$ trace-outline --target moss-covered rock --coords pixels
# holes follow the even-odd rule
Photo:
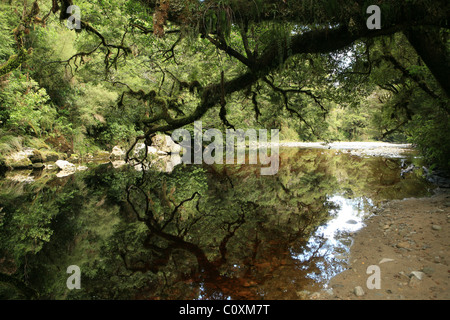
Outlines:
[[[46,162],[55,162],[58,160],[62,159],[62,156],[56,152],[52,151],[41,151],[41,155],[43,156],[43,161]]]
[[[99,151],[94,152],[93,156],[95,161],[109,161],[110,159],[110,152],[101,150]]]
[[[80,155],[75,153],[74,153],[72,154],[71,154],[69,158],[67,160],[70,162],[76,162],[80,161]]]
[[[29,157],[30,161],[34,164],[35,163],[40,163],[44,162],[43,156],[42,155],[39,151],[34,149]]]
[[[6,166],[12,169],[27,169],[32,167],[32,163],[30,159],[28,157],[27,153],[21,151],[12,154],[6,157],[5,160]]]

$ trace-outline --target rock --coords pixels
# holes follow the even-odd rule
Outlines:
[[[152,145],[158,149],[160,151],[162,151],[166,153],[179,153],[181,150],[181,146],[175,143],[171,137],[167,135],[163,135],[159,134],[161,135],[157,135],[152,138]]]
[[[31,155],[29,157],[30,161],[34,164],[35,163],[40,163],[44,162],[44,160],[42,154],[37,150],[33,149]]]
[[[123,150],[118,146],[114,146],[111,153],[111,159],[114,160],[123,160],[125,158],[126,152]]]
[[[59,154],[55,152],[49,152],[44,154],[45,159],[44,160],[48,162],[57,162],[55,161],[59,160]]]
[[[55,164],[60,170],[67,171],[75,171],[76,169],[75,165],[69,162],[70,161],[62,160],[57,160],[55,163]]]
[[[96,151],[93,156],[95,161],[109,161],[110,159],[110,153],[107,151],[99,150],[101,151]]]
[[[394,261],[394,259],[387,258],[383,258],[379,263],[380,264],[388,262]]]
[[[356,286],[353,291],[354,294],[359,297],[364,295],[365,293],[362,287],[360,286]]]
[[[433,224],[432,229],[438,231],[442,229],[442,227],[438,225],[434,225]]]
[[[158,151],[155,147],[151,146],[149,146],[148,149],[148,154],[156,154]]]
[[[5,158],[5,165],[13,169],[25,169],[30,168],[32,167],[32,163],[28,156],[29,156],[26,152],[22,151],[21,151],[14,153]]]
[[[413,277],[414,277],[418,279],[418,280],[422,280],[425,274],[424,272],[418,271],[412,271],[410,274],[411,279]]]
[[[33,169],[41,169],[45,167],[43,163],[33,163],[32,165]]]
[[[409,242],[405,241],[403,241],[396,244],[397,249],[398,248],[402,248],[406,249],[410,248],[410,246]]]
[[[434,269],[431,267],[427,267],[429,266],[425,267],[422,270],[423,273],[427,275],[430,275],[434,273]]]
[[[354,220],[353,221],[352,219],[345,222],[348,224],[357,224],[358,222]]]
[[[114,168],[118,168],[123,166],[127,163],[123,160],[114,160],[116,161],[112,161],[112,164]]]
[[[75,170],[63,170],[59,171],[56,175],[56,177],[60,178],[65,177],[71,175],[75,173]]]

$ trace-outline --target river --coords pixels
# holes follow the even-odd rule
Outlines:
[[[420,160],[412,151],[392,158],[389,154],[356,154],[354,150],[296,147],[281,147],[279,172],[272,176],[262,176],[257,165],[177,165],[171,173],[157,171],[139,172],[128,166],[116,168],[110,163],[88,165],[89,169],[64,177],[56,177],[55,171],[9,172],[0,181],[0,272],[6,280],[0,283],[0,298],[8,299],[31,298],[60,299],[299,299],[303,290],[313,291],[325,288],[333,276],[346,269],[353,234],[364,227],[365,219],[376,212],[380,204],[387,200],[429,195],[433,187],[422,178],[420,169],[401,175],[401,167]],[[72,265],[80,266],[82,288],[70,290],[67,286],[67,268]]]

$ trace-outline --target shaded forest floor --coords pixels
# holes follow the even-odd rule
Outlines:
[[[349,261],[349,269],[336,276],[330,281],[328,294],[320,294],[315,298],[324,299],[341,299],[388,300],[417,299],[423,300],[444,299],[450,299],[450,256],[449,252],[450,238],[450,189],[438,189],[435,195],[427,198],[414,198],[392,201],[386,204],[380,212],[366,221],[366,227],[356,234],[354,240]],[[367,273],[367,268],[371,265],[377,265],[380,269],[381,289],[368,289],[366,282],[373,272]],[[359,286],[363,292],[355,288]]]

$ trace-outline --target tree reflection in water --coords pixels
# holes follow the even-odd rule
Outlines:
[[[48,205],[50,200],[54,213],[51,218],[52,236],[36,254],[27,253],[26,258],[15,258],[16,268],[10,275],[22,279],[42,296],[51,298],[154,299],[298,299],[297,292],[306,289],[320,289],[335,274],[343,270],[351,240],[348,233],[361,227],[364,216],[381,200],[417,195],[426,190],[424,183],[416,175],[401,180],[399,164],[396,160],[379,158],[363,158],[328,150],[306,149],[285,149],[281,153],[279,174],[272,176],[260,176],[260,167],[252,165],[177,166],[171,174],[148,171],[141,176],[128,167],[119,170],[108,167],[99,167],[67,179],[55,188],[54,181],[46,183],[44,190],[53,196],[46,198],[35,197],[33,207],[39,201]],[[64,287],[66,274],[60,272],[71,264],[79,265],[82,272],[82,290],[69,291]],[[20,230],[13,223],[6,227],[12,235]],[[4,243],[1,252],[13,252],[13,245]],[[22,277],[25,261],[27,265],[27,280]],[[338,222],[343,222],[339,228],[333,229]]]

